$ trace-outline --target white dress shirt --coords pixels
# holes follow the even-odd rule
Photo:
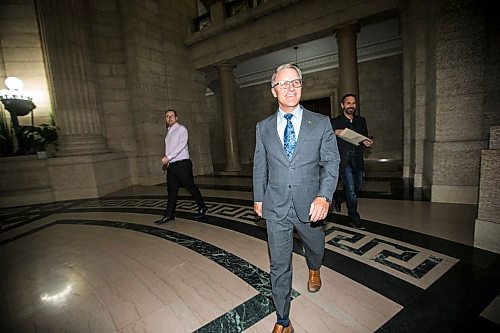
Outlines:
[[[299,135],[303,112],[302,107],[299,105],[297,108],[292,111],[293,118],[292,116],[291,121],[294,128],[296,139],[297,141]],[[280,109],[279,108],[279,113],[277,119],[277,129],[279,137],[282,143],[283,145],[284,143],[284,132],[287,124],[287,120],[284,116],[286,113]]]

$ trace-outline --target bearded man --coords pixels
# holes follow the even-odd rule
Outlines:
[[[368,138],[368,131],[365,118],[360,116],[356,115],[356,109],[357,95],[349,93],[343,96],[340,104],[343,111],[341,115],[335,118],[331,119],[332,128],[337,136],[337,142],[341,160],[339,173],[344,187],[344,193],[336,191],[333,198],[333,205],[337,211],[341,210],[340,206],[343,201],[346,201],[351,226],[358,229],[364,229],[357,208],[357,196],[361,189],[362,185],[364,169],[363,147],[372,147],[373,141],[369,139],[362,141],[359,145],[355,145],[339,137],[340,134],[346,127]]]

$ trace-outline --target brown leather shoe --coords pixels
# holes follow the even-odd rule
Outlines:
[[[310,268],[309,273],[309,278],[307,286],[309,292],[316,292],[320,290],[321,286],[321,281],[319,268],[318,270],[311,270]]]
[[[290,323],[287,327],[283,327],[285,326],[279,324],[275,324],[274,328],[272,332],[273,333],[293,333],[294,331],[293,327],[291,323],[290,321]]]

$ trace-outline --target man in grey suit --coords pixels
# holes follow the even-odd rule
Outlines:
[[[303,242],[306,260],[309,270],[308,291],[317,292],[321,286],[320,272],[325,246],[324,231],[315,223],[326,218],[333,193],[337,184],[340,159],[335,136],[328,117],[306,110],[299,104],[302,87],[302,72],[295,64],[283,64],[275,70],[271,80],[271,92],[278,102],[279,109],[274,114],[258,123],[256,127],[256,142],[253,171],[254,211],[266,220],[268,243],[270,254],[270,270],[273,300],[277,315],[277,320],[272,333],[292,333],[293,329],[289,317],[291,298],[292,272],[293,229],[297,231]]]

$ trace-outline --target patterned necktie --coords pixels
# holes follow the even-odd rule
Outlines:
[[[293,125],[291,121],[293,114],[289,113],[284,115],[285,119],[286,117],[287,123],[284,134],[284,148],[286,152],[286,154],[289,160],[290,160],[294,152],[297,143],[294,129]]]

